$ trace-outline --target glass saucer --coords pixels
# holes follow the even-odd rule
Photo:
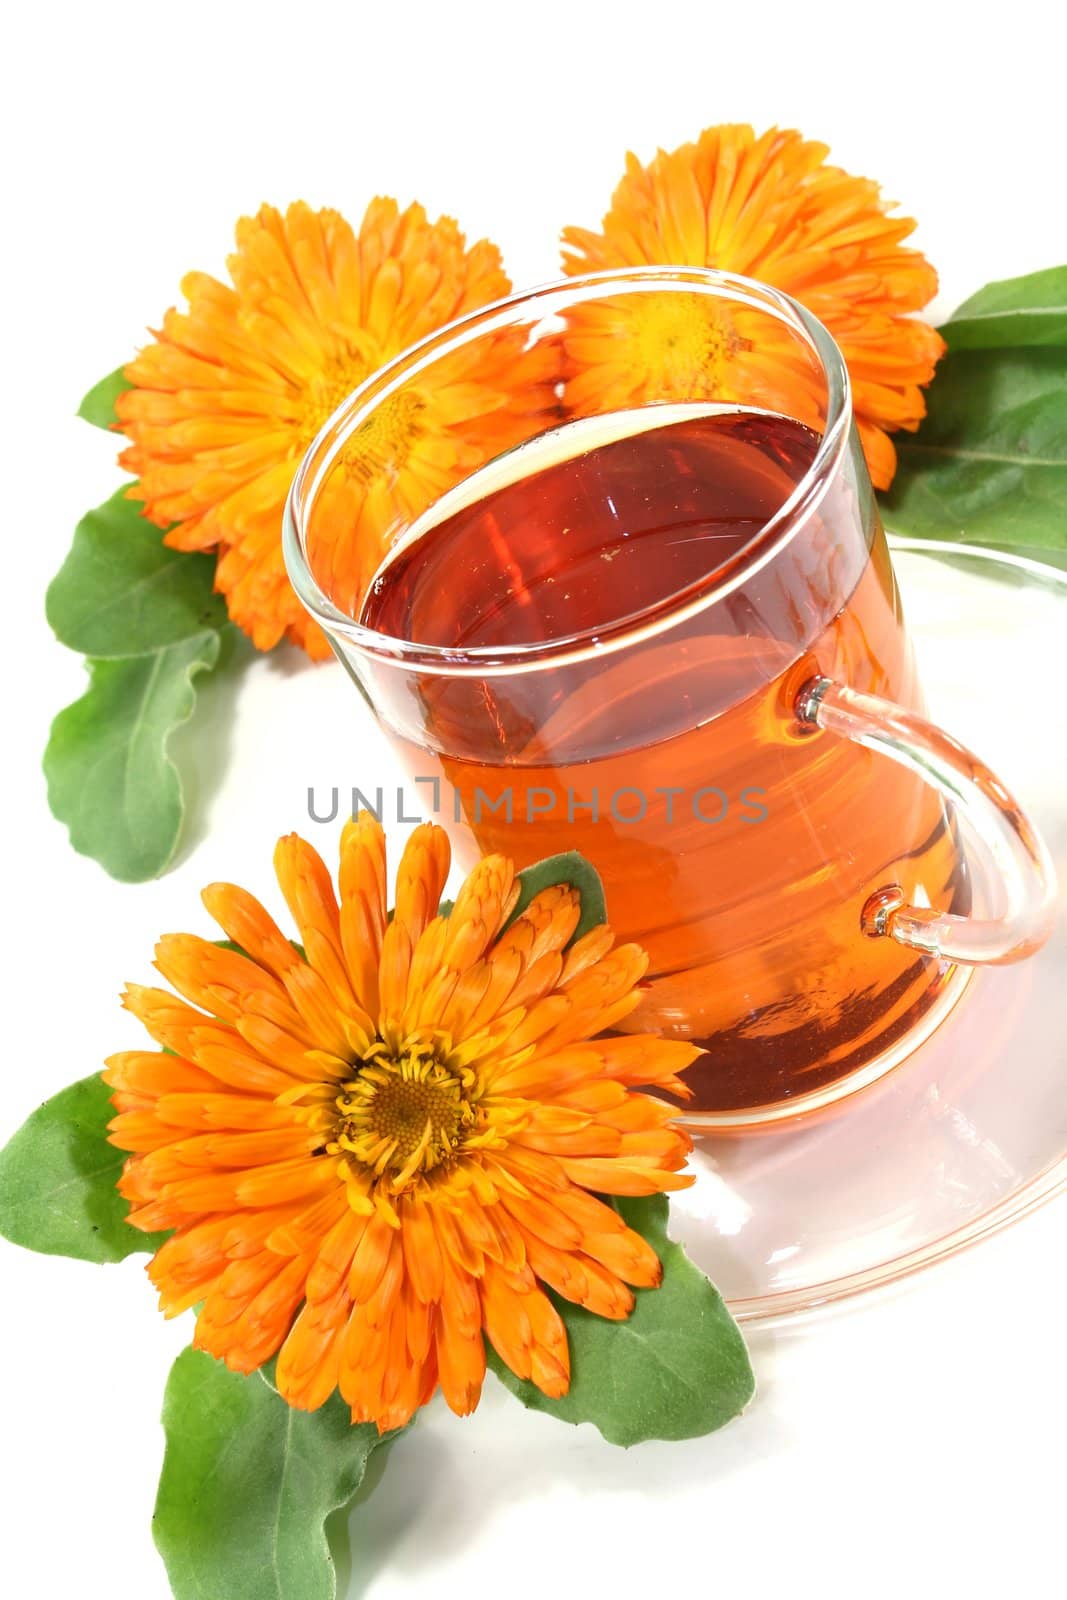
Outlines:
[[[722,1291],[739,1321],[751,1322],[808,1310],[896,1280],[984,1238],[1051,1198],[1067,1184],[1067,917],[1061,914],[1046,947],[1025,963],[976,970],[959,1001],[935,1031],[887,1075],[821,1116],[755,1132],[703,1136],[694,1149],[695,1186],[673,1198],[673,1231]],[[930,714],[998,771],[1042,830],[1058,869],[1061,913],[1067,898],[1067,695],[1067,575],[1027,560],[961,546],[896,541],[894,562]]]

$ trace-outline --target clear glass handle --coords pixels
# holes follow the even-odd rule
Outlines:
[[[863,930],[872,935],[888,935],[897,942],[953,962],[969,964],[1005,963],[1025,958],[1041,946],[1051,930],[1055,901],[1055,872],[1049,853],[1032,823],[1001,782],[971,751],[921,716],[890,701],[817,677],[806,683],[794,706],[800,723],[821,728],[888,756],[934,786],[964,817],[993,862],[1006,901],[1002,916],[984,920],[908,905],[899,886],[887,885],[869,899],[863,913]]]

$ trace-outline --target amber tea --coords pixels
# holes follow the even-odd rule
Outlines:
[[[688,1072],[697,1111],[723,1111],[790,1099],[844,1076],[907,1033],[938,998],[946,981],[946,964],[886,939],[864,937],[859,918],[869,897],[889,882],[916,905],[963,912],[969,899],[965,870],[942,798],[916,775],[855,743],[801,726],[793,709],[801,686],[819,673],[916,709],[921,704],[882,531],[869,490],[849,477],[833,480],[785,545],[775,545],[777,523],[808,480],[820,440],[804,423],[763,411],[687,404],[574,421],[504,456],[445,496],[390,554],[368,591],[359,620],[382,635],[457,652],[488,651],[486,675],[423,675],[418,684],[419,746],[435,751],[480,851],[503,851],[524,864],[566,848],[580,849],[600,870],[618,936],[639,941],[650,953],[648,997],[626,1025],[698,1040],[709,1052]],[[555,670],[509,672],[509,650],[574,640]],[[863,526],[865,538],[842,541],[835,531],[842,521]],[[724,597],[711,607],[696,602],[718,585]]]

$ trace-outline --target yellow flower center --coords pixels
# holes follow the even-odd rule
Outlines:
[[[725,372],[736,354],[751,347],[750,342],[739,335],[731,316],[719,304],[705,296],[671,292],[642,298],[647,302],[634,308],[632,330],[636,360],[656,389],[656,398],[686,400],[722,398]]]
[[[361,384],[373,369],[365,357],[354,351],[349,351],[343,356],[334,358],[312,377],[305,387],[302,398],[301,439],[301,453],[309,445],[332,414],[351,392]]]
[[[341,1084],[335,1103],[336,1121],[331,1153],[345,1153],[380,1177],[389,1173],[394,1191],[451,1159],[463,1145],[465,1134],[473,1128],[476,1113],[462,1078],[446,1064],[435,1047],[414,1040],[393,1056],[383,1043],[376,1044],[354,1078]]]
[[[380,475],[395,476],[405,466],[413,444],[422,430],[421,415],[425,408],[425,401],[409,390],[402,390],[377,406],[367,421],[357,429],[345,447],[342,458],[349,473],[368,484]]]
[[[381,475],[395,475],[405,466],[413,442],[422,429],[420,418],[426,403],[415,393],[405,389],[377,406],[370,417],[349,439],[341,455],[344,469],[367,485]],[[381,364],[353,351],[332,361],[312,378],[304,390],[298,448],[302,454],[341,403]]]

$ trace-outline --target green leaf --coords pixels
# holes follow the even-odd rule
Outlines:
[[[220,653],[220,632],[208,629],[150,655],[88,662],[92,686],[86,694],[56,716],[44,759],[51,812],[68,827],[74,850],[97,859],[114,878],[132,883],[161,875],[177,849],[185,805],[179,775],[166,750],[172,732],[192,715],[196,698],[193,677],[216,666]]]
[[[883,502],[887,524],[894,533],[1009,551],[1059,567],[1067,567],[1067,265],[986,285],[960,307],[942,328],[950,347],[927,394],[927,418],[914,438],[898,436],[899,468],[891,490]]]
[[[145,1234],[127,1224],[128,1205],[116,1188],[127,1155],[107,1142],[106,1126],[114,1115],[109,1089],[97,1073],[68,1087],[39,1107],[0,1152],[0,1233],[15,1244],[46,1254],[63,1255],[98,1263],[116,1262],[135,1252],[153,1252],[166,1236]]]
[[[89,512],[76,527],[70,552],[48,590],[45,609],[49,622],[62,644],[97,659],[149,654],[227,623],[224,599],[213,592],[215,557],[202,553],[173,550],[163,543],[163,530],[148,522],[123,488],[104,504]]]
[[[608,919],[602,883],[595,869],[580,852],[570,851],[544,859],[519,873],[520,895],[506,926],[510,926],[541,890],[560,884],[569,884],[578,890],[581,898],[581,915],[571,943]]]
[[[1031,346],[1067,345],[1067,266],[1058,266],[1031,274],[988,284],[958,308],[940,330],[953,350]]]
[[[204,1353],[189,1349],[177,1358],[168,1381],[163,1409],[166,1449],[153,1522],[155,1541],[166,1565],[175,1600],[335,1600],[336,1574],[325,1525],[331,1514],[351,1501],[362,1481],[369,1455],[382,1441],[374,1425],[352,1425],[349,1410],[336,1394],[314,1414],[292,1410],[281,1398],[265,1374],[238,1375]]]
[[[963,349],[943,359],[927,397],[928,415],[915,438],[897,435],[899,466],[891,491],[882,502],[888,528],[899,534],[1012,550],[1060,563],[1067,552],[1067,348]]]
[[[560,1400],[547,1399],[532,1383],[516,1378],[490,1348],[487,1358],[500,1379],[527,1406],[571,1423],[591,1421],[608,1441],[625,1447],[649,1439],[675,1440],[705,1435],[739,1415],[754,1393],[754,1378],[742,1336],[715,1288],[667,1235],[668,1203],[663,1195],[642,1199],[614,1199],[614,1204],[628,1225],[654,1245],[664,1267],[661,1287],[636,1291],[636,1308],[626,1322],[609,1322],[553,1295],[567,1328],[571,1354],[571,1382],[568,1394]]]
[[[78,408],[78,415],[92,424],[105,429],[114,427],[118,420],[115,411],[115,401],[119,395],[131,386],[125,377],[122,368],[118,368],[93,386],[83,398]]]

